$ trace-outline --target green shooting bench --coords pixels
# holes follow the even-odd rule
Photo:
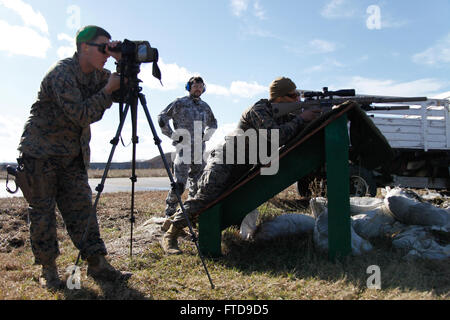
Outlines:
[[[232,225],[240,225],[245,216],[253,210],[299,180],[325,164],[327,176],[329,252],[330,261],[351,254],[351,229],[349,195],[349,159],[356,161],[361,165],[369,169],[373,169],[392,158],[392,151],[387,141],[363,111],[353,102],[346,102],[313,122],[288,143],[280,148],[279,161],[279,172],[275,175],[260,175],[260,168],[253,169],[218,198],[200,211],[199,222],[199,247],[203,254],[212,257],[217,257],[221,255],[221,239],[222,231]],[[349,157],[350,141],[352,153]],[[350,137],[348,124],[350,121]]]

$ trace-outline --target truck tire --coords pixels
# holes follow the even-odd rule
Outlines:
[[[355,197],[362,197],[366,196],[375,197],[377,193],[377,188],[375,180],[372,172],[362,167],[350,165],[349,167],[350,175],[350,196]]]
[[[372,172],[362,167],[355,166],[349,165],[350,178],[349,182],[350,186],[350,197],[362,197],[366,196],[375,197],[377,193],[377,188],[375,180],[373,176]],[[298,194],[302,197],[311,197],[311,191],[309,188],[310,183],[316,178],[322,179],[322,182],[325,186],[326,182],[326,178],[321,178],[317,176],[312,175],[308,175],[298,181],[297,182],[296,186]]]

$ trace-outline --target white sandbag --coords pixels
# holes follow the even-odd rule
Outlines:
[[[240,235],[242,239],[246,240],[250,240],[253,236],[257,228],[257,227],[256,223],[259,216],[259,212],[256,208],[246,216],[243,220],[240,227]]]
[[[384,206],[384,202],[383,199],[372,197],[351,197],[350,200],[350,214],[351,216],[360,214],[366,212],[375,210],[380,208]]]
[[[383,208],[380,208],[375,210],[369,211],[362,214],[356,215],[352,217],[352,226],[357,234],[367,240],[377,238],[384,236],[389,229],[391,225],[395,222],[394,218],[388,214],[386,212]]]
[[[260,229],[255,236],[255,240],[266,240],[273,239],[279,237],[293,235],[297,235],[307,233],[312,233],[314,229],[315,221],[313,217],[306,215],[293,213],[295,214],[285,214],[278,216],[274,219],[266,222],[261,225]]]
[[[315,245],[322,251],[328,251],[328,210],[326,210],[316,219],[316,223],[314,229],[314,237],[313,235]],[[360,237],[355,231],[351,225],[351,247],[353,255],[361,255],[370,251],[374,248],[370,243],[370,242]]]
[[[321,197],[317,197],[315,198],[311,198],[310,201],[310,208],[315,218],[317,219],[327,208],[328,201],[327,198]]]
[[[383,199],[368,197],[352,197],[349,199],[350,207],[350,214],[351,216],[360,214],[365,212],[374,210],[380,208],[384,205]],[[328,202],[327,198],[318,197],[310,199],[310,207],[314,216],[317,218],[328,206]]]
[[[384,200],[386,206],[394,218],[405,224],[410,225],[433,226],[450,226],[450,215],[446,210],[438,208],[427,202],[421,202],[419,196],[410,191],[405,191],[400,188],[395,188],[388,191]]]
[[[431,232],[435,227],[410,226],[394,236],[392,243],[395,248],[403,250],[408,253],[403,257],[409,260],[417,258],[435,260],[441,260],[450,258],[450,245],[443,246],[436,242]]]

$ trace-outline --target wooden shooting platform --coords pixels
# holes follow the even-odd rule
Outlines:
[[[365,116],[365,112],[355,112],[355,110],[361,111],[356,103],[345,103],[338,108],[322,116],[306,128],[288,144],[280,149],[279,164],[279,172],[275,175],[260,175],[260,169],[254,170],[202,210],[199,217],[199,247],[203,254],[208,256],[217,257],[221,255],[221,235],[223,230],[232,225],[239,225],[247,214],[262,204],[316,169],[325,164],[327,175],[329,242],[329,258],[333,260],[338,257],[347,255],[351,253],[351,229],[349,195],[349,137],[348,130],[349,114],[358,121]],[[361,119],[369,122],[371,119]]]

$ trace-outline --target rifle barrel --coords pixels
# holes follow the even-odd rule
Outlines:
[[[275,117],[280,117],[296,111],[304,109],[319,108],[329,109],[335,105],[339,105],[347,101],[353,101],[361,104],[362,105],[369,105],[373,103],[389,103],[412,102],[420,102],[427,101],[427,97],[393,97],[371,96],[358,96],[354,97],[347,97],[328,99],[317,99],[287,103],[272,103],[273,112]]]

